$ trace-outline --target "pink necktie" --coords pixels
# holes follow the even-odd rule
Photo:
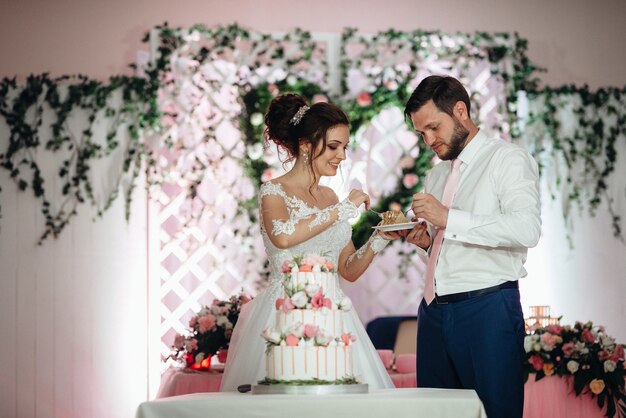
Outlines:
[[[441,250],[445,228],[437,229],[434,239],[429,259],[426,267],[424,297],[428,305],[432,302],[435,296],[434,274],[438,259]],[[459,158],[452,161],[452,168],[447,178],[441,202],[444,205],[449,208],[451,206],[461,175],[460,167],[462,162]]]

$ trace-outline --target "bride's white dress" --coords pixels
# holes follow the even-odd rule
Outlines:
[[[337,266],[339,254],[351,238],[351,227],[347,220],[340,220],[313,238],[287,249],[278,249],[271,243],[261,221],[261,232],[270,264],[271,276],[269,287],[250,302],[244,305],[232,335],[224,374],[221,384],[220,391],[235,391],[240,384],[255,384],[265,377],[265,341],[260,334],[266,327],[275,324],[275,299],[282,296],[280,268],[284,260],[291,260],[294,255],[322,254]],[[368,384],[371,389],[394,388],[393,384],[366,332],[354,309],[344,314],[346,330],[357,337],[356,343],[352,345],[355,376],[360,382]],[[290,214],[290,220],[285,223],[293,225],[300,219],[314,217],[316,221],[324,222],[329,208],[323,209],[308,206],[305,202],[295,197],[287,196],[280,185],[266,182],[261,188],[260,199],[265,195],[279,195],[284,199]],[[343,293],[338,283],[336,283],[337,294],[332,296],[335,301],[341,300]],[[288,229],[290,225],[281,225]]]

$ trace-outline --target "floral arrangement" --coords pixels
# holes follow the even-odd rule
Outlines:
[[[223,351],[228,349],[233,329],[237,322],[242,305],[250,301],[250,297],[245,294],[231,296],[227,301],[215,299],[211,306],[203,306],[198,313],[189,320],[189,330],[186,335],[177,334],[172,345],[173,353],[168,357],[192,369],[207,369],[210,365],[210,358],[221,350]]]
[[[277,310],[282,310],[285,312],[289,312],[294,309],[333,309],[334,305],[333,300],[324,296],[322,287],[317,283],[311,280],[307,280],[303,282],[295,283],[291,280],[291,274],[299,272],[320,272],[331,273],[336,271],[333,263],[322,256],[308,255],[304,256],[294,256],[292,260],[285,260],[280,268],[283,275],[283,287],[287,297],[283,298],[277,298],[275,304]],[[351,301],[348,297],[344,297],[336,306],[338,310],[349,311],[352,307]]]
[[[275,304],[276,309],[286,312],[290,312],[294,309],[324,309],[324,311],[333,309],[334,304],[331,298],[325,297],[322,287],[317,283],[309,281],[296,284],[284,279],[283,284],[286,294],[286,298],[277,298]],[[352,307],[352,302],[348,297],[344,297],[336,305],[337,309],[348,312]]]
[[[592,322],[582,323],[577,321],[574,326],[551,325],[537,329],[531,334],[525,337],[524,343],[527,359],[525,373],[527,380],[529,373],[534,373],[536,381],[551,375],[573,378],[573,385],[576,395],[590,392],[593,397],[597,397],[597,403],[600,408],[607,407],[606,417],[614,417],[618,412],[620,417],[626,417],[626,397],[625,384],[626,372],[624,368],[625,354],[624,345],[616,344],[615,340],[606,334],[604,327],[593,326]]]
[[[330,346],[348,346],[356,340],[356,337],[350,333],[344,333],[337,337],[330,335],[324,330],[313,324],[304,324],[297,322],[283,332],[270,326],[263,330],[261,335],[266,341],[267,350],[274,346],[310,347],[317,346],[327,347]]]
[[[281,267],[281,272],[287,276],[291,273],[304,272],[336,272],[335,267],[331,261],[327,260],[324,256],[308,255],[304,256],[294,256],[292,260],[285,260]]]

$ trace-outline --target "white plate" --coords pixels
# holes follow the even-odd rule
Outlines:
[[[414,229],[412,228],[420,222],[408,222],[406,223],[393,224],[385,225],[381,225],[373,226],[373,228],[384,232],[398,231],[399,230]]]

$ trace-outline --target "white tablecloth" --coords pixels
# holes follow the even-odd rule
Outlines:
[[[460,390],[417,388],[406,388],[402,389],[386,389],[363,394],[323,395],[254,395],[250,393],[242,394],[236,392],[222,393],[200,393],[170,397],[142,403],[137,410],[136,418],[232,418],[253,417],[318,418],[326,416],[333,416],[406,418],[486,418],[486,413],[475,391],[471,390]]]

